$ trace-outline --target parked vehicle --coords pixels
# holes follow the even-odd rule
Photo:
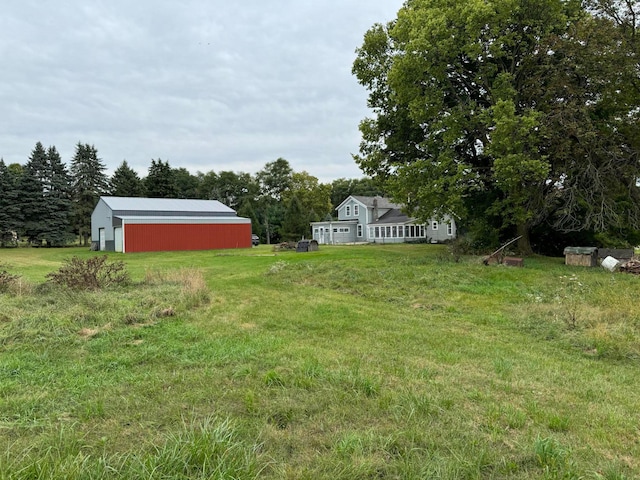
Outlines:
[[[259,245],[260,241],[259,236],[255,234],[252,234],[252,245],[255,246]]]

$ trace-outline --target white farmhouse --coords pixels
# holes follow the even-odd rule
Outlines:
[[[367,242],[384,243],[399,243],[417,241],[427,241],[431,243],[439,243],[455,238],[456,234],[456,227],[454,219],[446,216],[442,221],[432,220],[426,223],[416,223],[416,219],[409,217],[402,212],[402,206],[391,202],[386,198],[377,196],[373,197],[358,196],[352,195],[343,201],[336,209],[338,213],[338,220],[334,221],[311,222],[313,239],[320,244],[335,244]]]

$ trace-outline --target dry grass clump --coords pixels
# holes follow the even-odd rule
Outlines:
[[[202,305],[207,304],[210,300],[210,291],[207,285],[203,272],[200,270],[192,268],[181,268],[183,269],[169,271],[165,270],[147,270],[145,273],[144,283],[148,285],[164,285],[168,284],[179,285],[181,288],[181,299],[187,309],[195,308]],[[172,316],[170,315],[161,315],[164,316]]]
[[[33,286],[19,275],[13,274],[8,271],[6,267],[0,264],[0,293],[7,293],[18,296],[30,294],[33,290]]]

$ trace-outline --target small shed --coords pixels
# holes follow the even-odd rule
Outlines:
[[[565,261],[566,265],[593,267],[597,267],[598,251],[597,247],[567,247],[564,249]]]
[[[215,200],[157,198],[122,197],[102,196],[99,200],[92,214],[92,249],[101,251],[138,252],[223,249],[234,248],[252,248],[251,223],[250,219],[237,216],[234,210]]]

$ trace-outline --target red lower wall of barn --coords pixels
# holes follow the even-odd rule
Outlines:
[[[174,251],[181,250],[201,250],[239,248],[251,248],[251,223],[246,224],[135,224],[125,225],[124,239],[126,252]]]

